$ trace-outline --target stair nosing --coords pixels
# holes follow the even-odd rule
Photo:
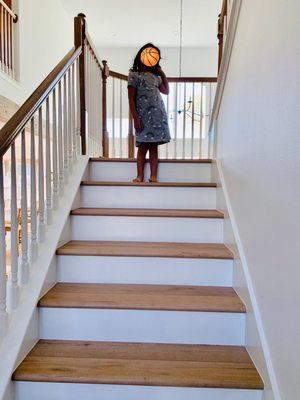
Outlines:
[[[147,242],[125,241],[99,241],[71,240],[58,248],[56,252],[57,255],[84,256],[96,256],[119,257],[129,257],[164,258],[200,259],[211,259],[234,260],[234,253],[224,244],[210,243],[190,243],[168,242]],[[149,252],[149,246],[154,246],[157,245],[164,245],[169,248],[173,246],[180,246],[183,248],[191,245],[214,246],[216,251],[219,248],[225,251],[222,255],[213,256],[215,255],[199,254],[201,253],[195,254],[188,253],[175,254],[171,252],[160,253]],[[129,244],[130,245],[140,246],[140,250],[145,244],[146,254],[142,254],[141,250],[129,253],[123,250],[115,251],[114,252],[105,250],[104,245],[109,246],[118,246],[125,245],[127,249]],[[101,246],[101,252],[90,251],[90,245]],[[81,246],[80,251],[68,250],[69,246]],[[87,245],[85,249],[83,249],[83,245]]]
[[[106,181],[86,180],[81,181],[81,186],[109,186],[132,187],[159,187],[163,188],[167,187],[188,188],[216,188],[218,184],[207,182],[200,183],[190,182],[155,182],[143,182],[139,183],[130,181]]]
[[[90,207],[81,207],[71,210],[70,215],[75,216],[95,216],[134,217],[144,217],[179,218],[188,218],[211,219],[224,219],[224,213],[218,210],[212,209],[213,210],[205,209],[199,210],[193,209],[161,209],[139,208],[112,208]]]
[[[235,314],[246,314],[246,309],[245,305],[235,290],[231,287],[183,285],[149,284],[128,284],[82,283],[58,282],[46,294],[42,296],[38,303],[38,307],[43,308],[78,309],[149,311],[172,312],[216,313]],[[198,299],[197,306],[194,302]],[[170,305],[170,298],[172,302]]]
[[[181,164],[212,164],[214,160],[210,159],[159,159],[159,163]],[[128,163],[132,162],[136,163],[138,159],[134,158],[100,158],[90,157],[89,161],[92,162],[115,162]],[[150,159],[146,159],[146,163],[148,163]]]

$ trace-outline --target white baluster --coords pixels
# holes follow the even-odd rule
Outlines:
[[[23,285],[28,282],[29,274],[28,247],[28,220],[27,197],[27,188],[26,165],[26,151],[25,132],[24,128],[21,133],[21,248],[22,248],[20,260],[19,274],[20,284]]]
[[[30,263],[36,262],[38,250],[37,235],[37,203],[36,194],[37,196],[36,176],[36,165],[35,142],[35,121],[34,116],[31,120],[31,133],[30,156],[30,190],[31,196],[30,194],[31,204],[30,208],[31,220],[31,224],[30,247]]]
[[[193,160],[194,156],[194,134],[195,116],[195,84],[193,81],[192,88],[192,116],[191,133],[191,157]]]
[[[12,75],[12,71],[11,54],[11,26],[12,18],[10,14],[7,14],[7,29],[8,47],[7,55],[8,57],[7,61],[8,67],[8,72],[10,76]]]
[[[169,102],[170,104],[170,93],[167,97],[167,118],[169,119],[170,106]],[[166,159],[168,159],[169,147],[169,143],[167,143],[166,146]]]
[[[4,9],[2,5],[0,5],[1,21],[0,26],[1,32],[0,36],[1,46],[0,51],[1,49],[1,68],[4,72],[5,71],[4,60]]]
[[[4,60],[5,72],[8,73],[8,47],[7,22],[7,12],[5,8],[4,10]]]
[[[12,54],[11,52],[12,71],[12,77],[15,78],[15,31],[13,19],[12,20],[11,37],[12,37],[11,41],[12,45],[11,50]]]
[[[53,179],[53,194],[52,198],[53,202],[53,209],[57,209],[58,207],[59,189],[59,185],[58,162],[58,158],[57,137],[57,122],[56,101],[56,89],[54,88],[52,95],[53,95],[52,100],[53,110],[53,126],[52,147],[52,151]]]
[[[86,139],[87,145],[87,154],[90,155],[91,139],[91,128],[92,130],[91,123],[91,95],[90,74],[90,56],[88,48],[88,44],[86,47],[86,98],[87,113],[88,118],[87,135],[87,141]]]
[[[200,99],[200,124],[199,141],[199,158],[203,157],[202,156],[202,139],[203,121],[203,82],[201,82]]]
[[[113,76],[112,81],[112,149],[112,155],[113,159],[116,155],[115,144],[115,79]]]
[[[46,169],[45,173],[46,181],[46,222],[48,225],[52,223],[52,201],[51,178],[51,164],[50,141],[50,119],[49,100],[49,96],[46,100],[46,149],[45,147],[46,153],[46,166],[45,164]]]
[[[76,62],[76,125],[77,145],[77,150],[78,154],[81,154],[81,119],[80,114],[81,110],[80,103],[80,84],[79,65],[79,59],[77,59]]]
[[[75,99],[75,66],[73,63],[70,72],[71,70],[71,112],[72,110],[71,116],[72,124],[71,122],[73,140],[72,141],[72,149],[73,155],[72,153],[73,160],[75,163],[77,156],[77,131],[76,120]]]
[[[177,156],[177,123],[178,111],[177,113],[178,107],[178,85],[176,81],[175,85],[175,89],[174,104],[174,157],[176,160]]]
[[[72,140],[73,136],[72,127],[72,110],[71,91],[71,68],[70,68],[67,73],[68,81],[67,85],[68,91],[67,90],[68,106],[68,151],[69,169],[71,173],[72,171],[73,156],[72,147]]]
[[[68,114],[67,93],[67,82],[66,73],[63,78],[63,84],[64,82],[63,89],[63,110],[62,114],[63,118],[63,124],[64,150],[64,180],[65,184],[68,180],[69,170],[68,148]]]
[[[120,78],[120,102],[119,107],[120,105],[120,110],[119,112],[120,114],[119,119],[120,117],[119,124],[119,136],[120,140],[119,147],[119,157],[122,157],[122,81]]]
[[[4,158],[0,157],[0,338],[5,336],[7,325],[7,319],[6,296],[6,284],[7,286],[6,277],[6,254],[5,231],[5,211],[4,198],[3,165],[3,159]]]
[[[186,84],[184,81],[184,92],[183,109],[183,138],[182,155],[183,160],[185,157],[186,138]]]
[[[39,161],[38,166],[38,175],[39,197],[39,209],[38,230],[38,238],[39,244],[45,240],[45,216],[44,193],[44,167],[43,144],[43,129],[42,110],[40,107],[38,115],[38,127],[39,131],[38,134],[38,157]]]
[[[59,175],[59,193],[61,197],[64,191],[64,160],[63,156],[64,152],[63,143],[63,135],[62,114],[62,94],[61,81],[59,81],[58,88],[58,114],[57,112],[58,120],[58,153]]]
[[[11,216],[11,233],[10,237],[11,245],[11,275],[9,279],[8,286],[8,296],[7,303],[9,308],[12,309],[16,308],[18,301],[19,288],[18,285],[18,239],[19,241],[18,232],[17,209],[16,168],[15,145],[14,142],[11,146],[11,210],[10,212]]]

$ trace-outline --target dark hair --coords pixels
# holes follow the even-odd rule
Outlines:
[[[138,72],[142,70],[142,67],[143,65],[140,58],[141,54],[145,48],[146,49],[148,47],[152,47],[158,51],[159,55],[159,61],[161,58],[161,54],[160,49],[156,46],[152,44],[154,43],[149,42],[139,49],[139,50],[136,56],[135,56],[132,68],[132,71],[138,71]],[[158,63],[153,67],[147,67],[151,70],[155,71],[156,68],[160,66],[158,61]]]

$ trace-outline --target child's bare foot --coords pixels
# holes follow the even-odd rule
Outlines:
[[[149,180],[150,183],[154,183],[158,182],[157,177],[153,176],[151,176]]]
[[[142,183],[144,179],[144,177],[142,176],[136,176],[138,177],[134,179],[133,182],[138,183]]]

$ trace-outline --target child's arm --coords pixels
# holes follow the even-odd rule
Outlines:
[[[129,106],[133,120],[134,120],[134,125],[135,129],[138,133],[141,132],[142,128],[141,120],[139,119],[138,114],[136,108],[135,97],[136,99],[136,89],[133,87],[128,87],[128,92]]]
[[[160,92],[167,95],[169,94],[169,84],[167,78],[165,74],[161,68],[162,67],[157,67],[156,71],[162,79],[162,82],[160,86],[159,87]]]

